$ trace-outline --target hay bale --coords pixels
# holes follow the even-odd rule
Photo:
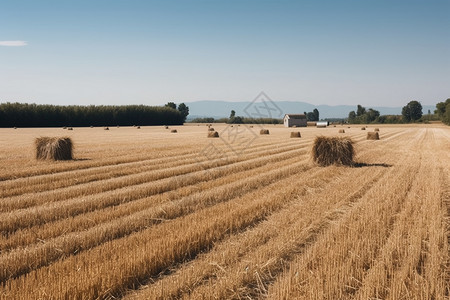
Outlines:
[[[295,128],[298,126],[296,125],[291,126],[294,128]]]
[[[207,137],[210,138],[217,138],[219,137],[219,133],[216,131],[208,131]]]
[[[253,128],[255,126],[251,125],[250,128]]]
[[[267,129],[261,129],[260,131],[260,135],[266,135],[267,134],[268,135],[269,134],[269,130]]]
[[[169,129],[169,127],[168,126],[164,126],[165,129]]]
[[[67,128],[67,130],[74,130],[72,129],[74,128],[71,127]]]
[[[366,130],[366,128],[364,127],[362,127],[361,130]]]
[[[14,129],[17,129],[17,127],[14,127]]]
[[[379,133],[377,132],[367,132],[367,140],[379,140]]]
[[[341,129],[337,132],[341,133],[345,133],[345,130],[343,129]]]
[[[379,128],[375,128],[374,130],[375,132],[379,132]]]
[[[300,132],[296,131],[298,132],[291,132],[290,135],[291,138],[300,138],[301,136]]]
[[[67,129],[67,127],[65,126],[61,129]]]
[[[140,129],[140,126],[135,127],[138,129]]]
[[[94,128],[94,126],[90,126],[90,128]]]
[[[175,129],[173,129],[172,128],[171,133],[177,133],[177,130]]]
[[[211,127],[207,129],[209,130],[207,131],[215,131],[215,129]]]
[[[36,159],[41,160],[69,160],[73,159],[72,154],[73,144],[70,138],[66,137],[61,138],[51,137],[40,137],[35,139],[36,153]]]
[[[340,165],[352,165],[354,153],[353,142],[350,138],[346,137],[328,137],[320,136],[316,137],[312,150],[312,158],[319,166]]]
[[[109,130],[109,127],[105,127],[104,130]]]

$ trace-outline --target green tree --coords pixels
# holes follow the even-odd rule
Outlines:
[[[233,119],[235,117],[236,113],[234,110],[231,110],[230,117],[228,118]]]
[[[187,117],[189,114],[189,107],[184,104],[185,103],[180,103],[178,106],[178,110],[181,114],[183,118],[183,122],[185,122]]]
[[[357,117],[364,115],[366,113],[366,109],[360,105],[358,103],[357,107],[356,116],[359,116]]]
[[[353,123],[356,118],[356,112],[354,111],[350,111],[348,117],[348,119],[349,123]]]
[[[407,105],[402,108],[402,113],[403,119],[407,122],[414,122],[418,120],[422,117],[422,106],[419,101],[412,100],[414,101],[410,101]]]
[[[315,120],[313,121],[319,121],[319,111],[315,108],[313,111],[314,116]]]
[[[170,108],[177,109],[177,105],[173,102],[168,102],[165,106]]]

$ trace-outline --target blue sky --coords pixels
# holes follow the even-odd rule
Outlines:
[[[212,0],[208,1],[80,0],[76,1],[56,0],[0,0],[0,101],[58,104],[131,104],[160,105],[169,101],[186,102],[203,100],[252,101],[262,90],[274,100],[302,101],[314,104],[381,106],[403,106],[412,99],[433,105],[450,97],[450,1],[387,1],[383,0],[333,1],[256,1]]]

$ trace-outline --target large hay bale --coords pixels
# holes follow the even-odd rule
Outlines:
[[[379,128],[375,128],[374,130],[375,132],[379,132]]]
[[[209,130],[207,131],[215,131],[215,129],[211,127],[207,129]]]
[[[262,135],[268,134],[267,135],[269,134],[269,130],[267,129],[261,129],[260,132],[261,136]]]
[[[210,138],[217,138],[219,137],[219,133],[216,131],[208,131],[207,137]]]
[[[177,133],[177,130],[175,129],[173,129],[172,128],[171,133]]]
[[[379,140],[379,133],[377,132],[367,132],[367,140]]]
[[[353,142],[350,138],[346,137],[328,137],[320,136],[316,137],[312,150],[312,157],[314,161],[321,166],[338,165],[352,165],[354,153]]]
[[[345,133],[345,130],[343,129],[341,129],[337,132],[341,133]]]
[[[291,132],[290,135],[291,138],[300,138],[301,136],[300,132],[298,131],[294,132]]]
[[[72,154],[73,144],[70,138],[66,137],[61,138],[51,137],[40,137],[35,139],[36,153],[36,159],[45,160],[69,160],[73,159]]]

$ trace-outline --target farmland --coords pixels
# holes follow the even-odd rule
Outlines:
[[[261,127],[213,125],[221,138],[208,138],[206,125],[170,126],[112,128],[75,128],[71,132],[60,128],[41,129],[0,129],[0,298],[5,299],[212,299],[448,299],[450,294],[450,259],[449,230],[450,218],[450,128],[436,124],[379,126],[380,140],[367,140],[366,135],[374,126],[361,131],[361,126],[287,129],[280,126],[266,125],[270,135],[259,135]],[[314,138],[319,135],[351,137],[355,143],[357,167],[319,167],[311,162],[310,152]],[[41,136],[69,136],[74,144],[74,160],[53,162],[35,160],[34,139]],[[290,131],[301,131],[301,138],[290,138]]]

